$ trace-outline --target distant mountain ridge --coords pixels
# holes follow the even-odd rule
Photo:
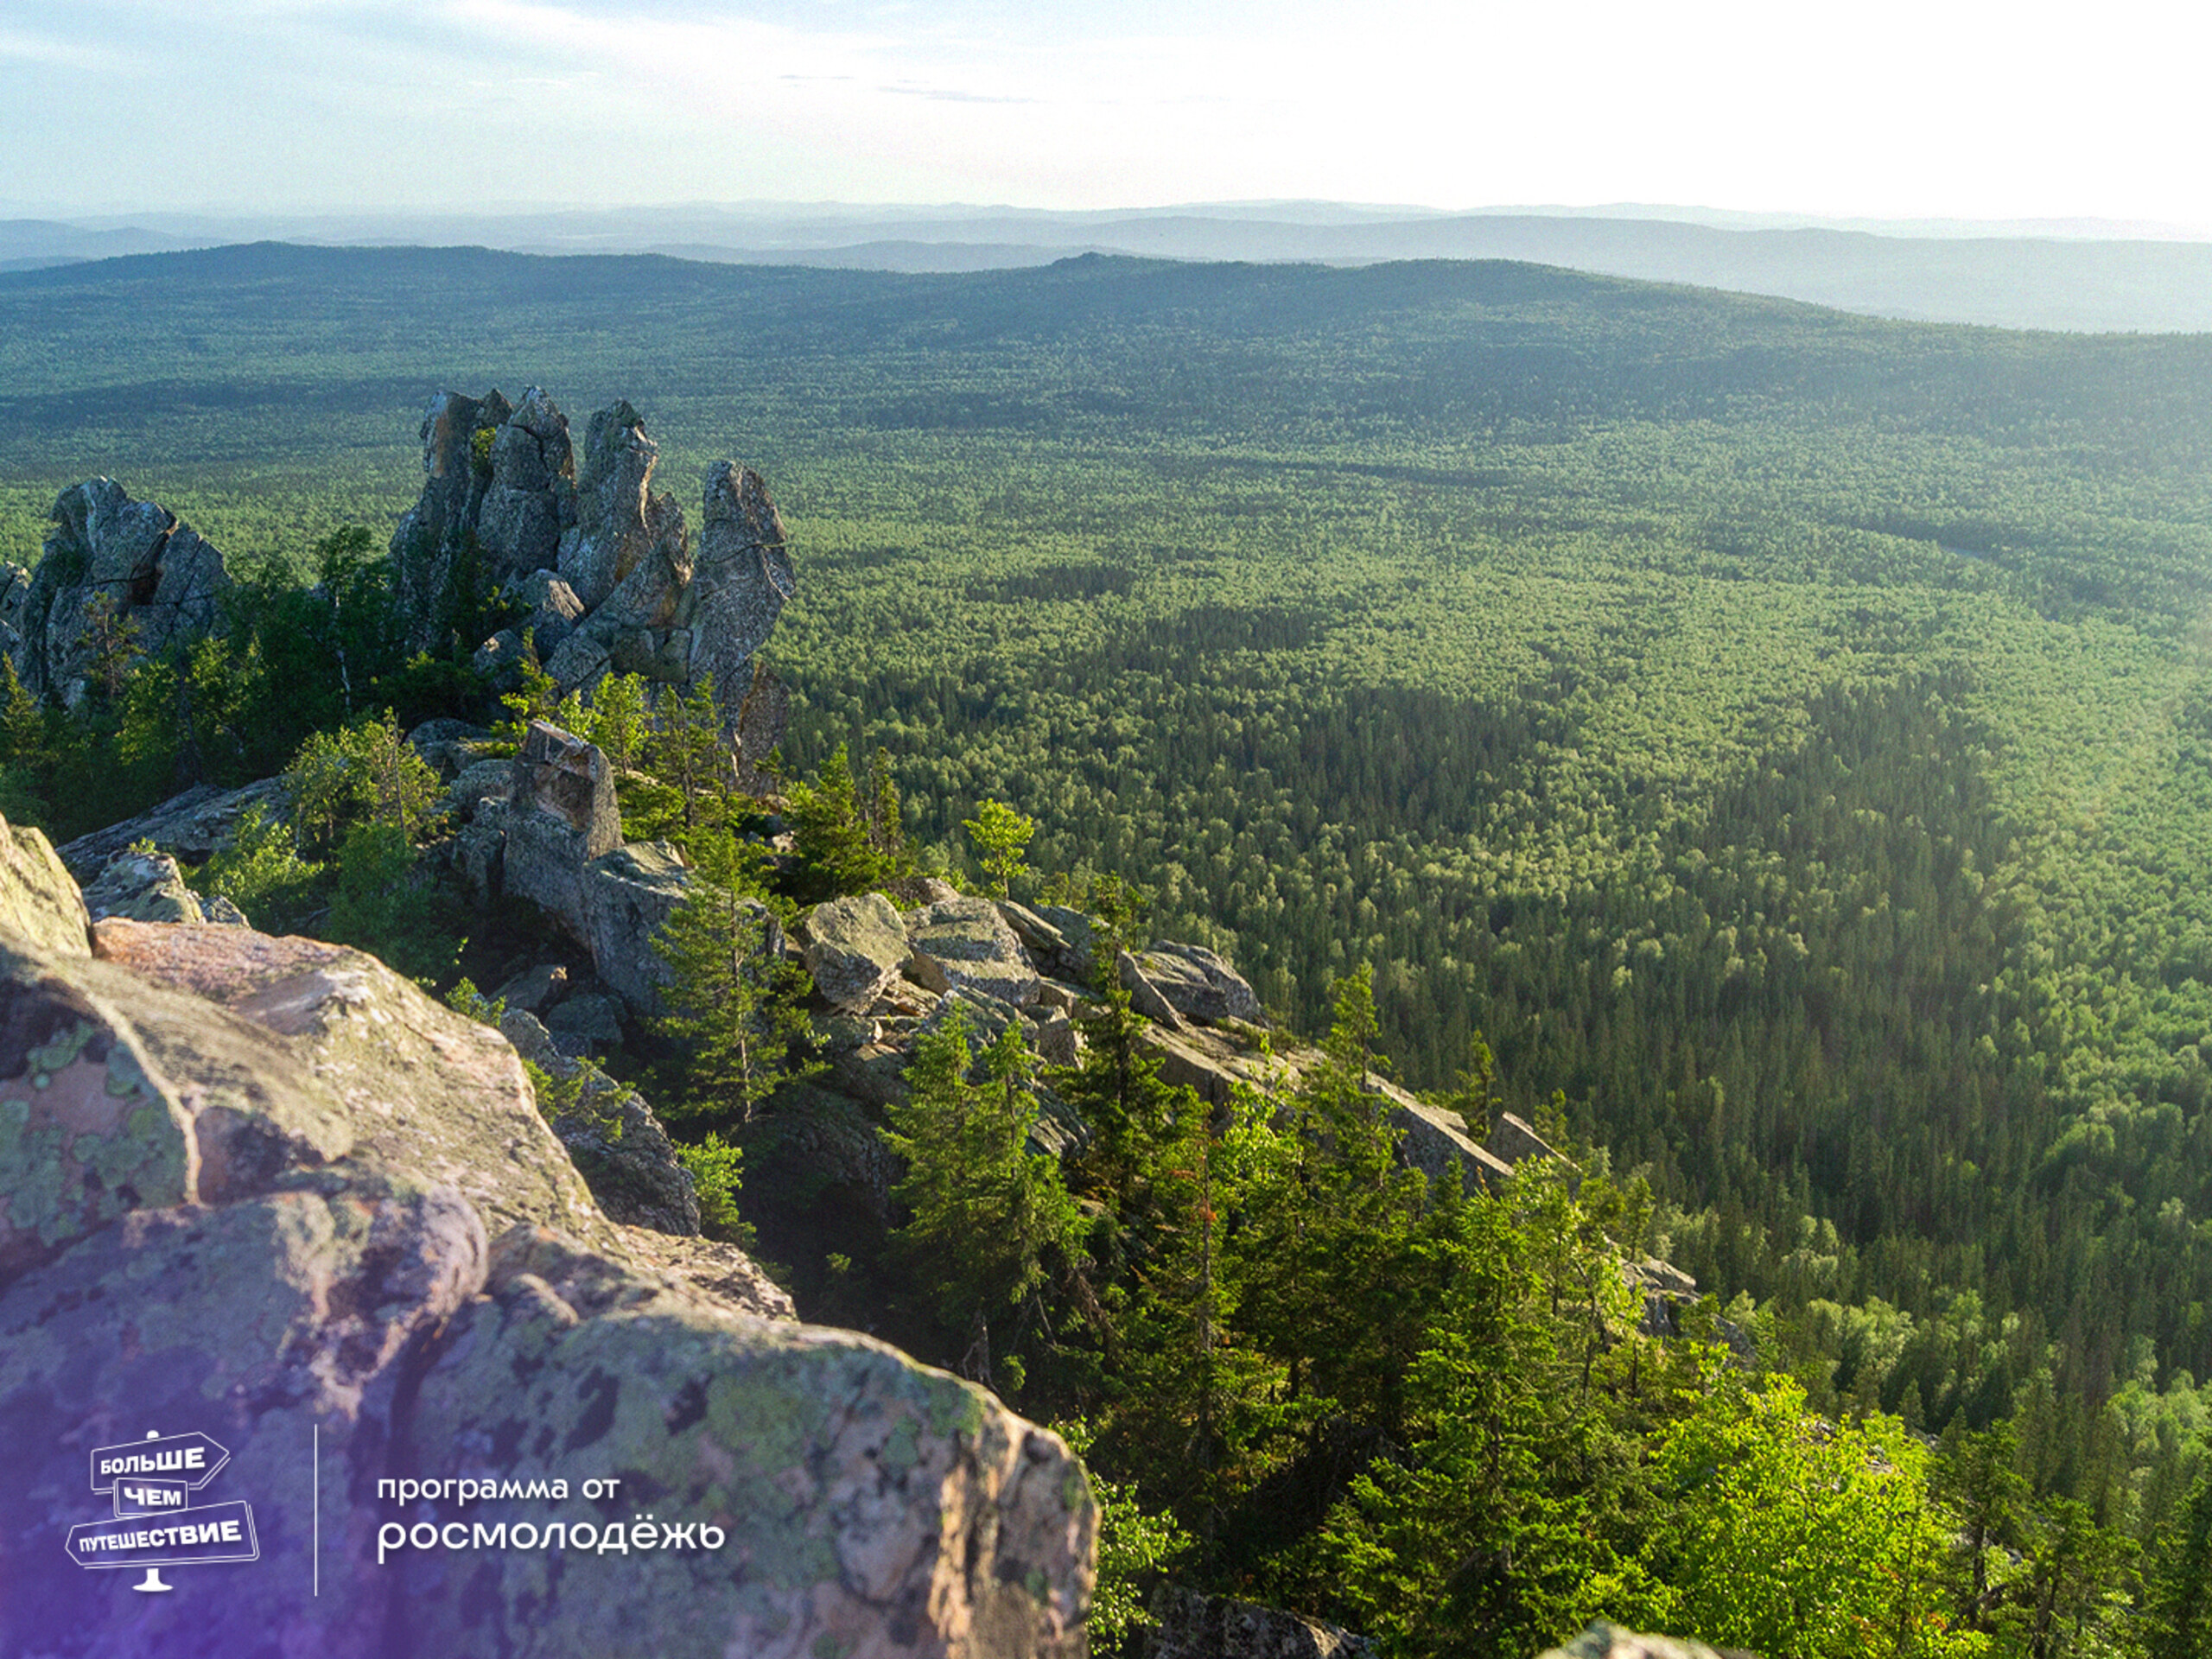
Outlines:
[[[1081,213],[963,207],[936,208],[757,205],[461,215],[299,215],[226,219],[149,214],[135,219],[0,219],[0,271],[267,238],[326,245],[483,245],[511,251],[560,254],[653,252],[703,262],[918,272],[1025,268],[1090,251],[1181,260],[1367,264],[1409,259],[1511,259],[1613,276],[1789,298],[1876,316],[2081,332],[2212,332],[2212,242],[2094,234],[2096,226],[2053,225],[2046,234],[1974,233],[1968,226],[1894,226],[1896,234],[1835,223],[1789,225],[1680,208],[1637,218],[1634,208],[1452,213],[1289,201]]]

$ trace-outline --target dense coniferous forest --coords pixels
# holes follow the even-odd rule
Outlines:
[[[344,581],[416,492],[415,424],[431,391],[543,385],[575,421],[618,394],[643,410],[679,493],[724,452],[764,472],[790,526],[803,581],[770,651],[799,705],[785,762],[815,778],[836,748],[887,755],[908,842],[968,859],[961,823],[989,799],[1034,817],[1029,891],[1132,883],[1151,933],[1219,944],[1296,1029],[1345,1029],[1347,983],[1372,987],[1373,1044],[1407,1084],[1546,1120],[1621,1179],[1628,1211],[1591,1217],[1696,1274],[1738,1342],[1796,1380],[1802,1410],[1942,1437],[1940,1478],[2011,1518],[1988,1533],[2045,1599],[2020,1619],[1928,1614],[1926,1649],[1979,1628],[2024,1653],[2117,1651],[2142,1633],[2112,1610],[2142,1573],[2153,1605],[2198,1510],[2212,1337],[2212,696],[2204,650],[2212,530],[2212,338],[2056,336],[1879,322],[1788,304],[1505,264],[1405,264],[1355,271],[1077,259],[1041,270],[928,278],[438,251],[255,247],[0,276],[0,552],[31,563],[55,490],[103,472],[189,519],[280,612],[289,581]],[[1389,1527],[1482,1501],[1472,1448],[1393,1463],[1306,1499],[1327,1524],[1290,1553],[1251,1529],[1308,1461],[1265,1459],[1200,1491],[1135,1452],[1141,1425],[1106,1421],[1100,1446],[1197,1535],[1214,1570],[1284,1596],[1358,1583],[1339,1611],[1420,1649],[1449,1646],[1418,1611],[1440,1596],[1506,1643],[1581,1602],[1488,1595],[1481,1572],[1427,1586],[1412,1564],[1435,1540]],[[67,837],[159,797],[192,752],[218,782],[273,772],[327,713],[296,705],[256,747],[151,736],[122,697],[105,734],[10,735],[10,801]],[[1365,1426],[1395,1446],[1433,1442],[1522,1356],[1539,1372],[1573,1350],[1558,1256],[1544,1316],[1463,1274],[1464,1325],[1497,1343],[1454,1354],[1416,1335],[1373,1361],[1418,1380]],[[1586,1414],[1584,1401],[1529,1427],[1528,1457],[1580,1471],[1525,1516],[1529,1537],[1573,1535],[1619,1438],[1643,1433],[1688,1468],[1748,1420],[1705,1421],[1619,1378],[1605,1421]],[[1564,1194],[1552,1230],[1484,1243],[1482,1216],[1395,1213],[1394,1249],[1492,1262],[1579,1236]],[[1661,1563],[1612,1536],[1589,1572],[1656,1575],[1623,1605],[1694,1612],[1690,1536]],[[1092,1184],[1173,1253],[1189,1228],[1136,1164]],[[1268,1332],[1293,1316],[1250,1281],[1249,1351],[1300,1372]],[[416,717],[454,690],[432,667],[380,688]],[[1258,1217],[1286,1151],[1245,1143],[1242,1190]]]

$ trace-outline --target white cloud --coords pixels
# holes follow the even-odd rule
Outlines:
[[[0,145],[56,196],[156,200],[280,192],[289,203],[469,205],[487,196],[606,201],[748,197],[1001,200],[1038,206],[1109,206],[1282,195],[1472,205],[1643,200],[1875,213],[2101,213],[2212,221],[2212,184],[2197,164],[2196,71],[2212,47],[2212,21],[2143,0],[2112,0],[2092,27],[1960,0],[1860,0],[1847,10],[1738,1],[1560,0],[1550,5],[1368,0],[1356,16],[1338,0],[936,0],[927,6],[860,0],[11,0],[0,32]]]

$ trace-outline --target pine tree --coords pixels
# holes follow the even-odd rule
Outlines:
[[[812,784],[795,782],[788,787],[787,798],[798,848],[805,866],[807,896],[823,899],[870,891],[893,877],[897,865],[877,846],[867,814],[862,810],[846,746],[842,743],[822,765]]]
[[[810,1029],[801,1001],[807,984],[805,973],[768,948],[775,918],[760,895],[766,856],[756,844],[741,841],[726,828],[695,834],[690,849],[694,873],[687,893],[652,942],[671,976],[664,997],[671,1011],[656,1023],[664,1033],[690,1046],[689,1095],[680,1109],[693,1115],[721,1116],[742,1122],[784,1082],[819,1068],[791,1060]]]
[[[1026,1327],[1038,1322],[1040,1292],[1052,1267],[1074,1249],[1082,1217],[1062,1180],[1057,1159],[1027,1147],[1038,1109],[1020,1023],[1013,1020],[982,1056],[982,1082],[970,1082],[969,1027],[957,1006],[942,1027],[920,1039],[907,1076],[908,1098],[888,1106],[885,1142],[906,1166],[893,1192],[910,1213],[893,1238],[920,1286],[929,1287],[937,1317],[946,1332],[969,1348],[963,1369],[988,1383],[992,1371],[991,1320],[1014,1334],[998,1342],[1001,1354],[1012,1349]]]
[[[722,735],[721,717],[712,674],[702,672],[687,694],[669,688],[661,694],[645,747],[646,768],[680,794],[686,848],[693,833],[715,830],[727,821],[731,753]]]

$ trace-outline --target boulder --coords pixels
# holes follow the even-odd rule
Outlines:
[[[1033,909],[1016,906],[1006,906],[1006,913],[1031,947],[1033,957],[1043,971],[1077,984],[1091,984],[1096,969],[1094,950],[1095,919],[1081,911],[1065,906],[1041,904]]]
[[[610,1221],[538,1113],[512,1046],[356,951],[244,929],[99,923],[96,956],[13,933],[0,940],[0,1408],[12,1459],[0,1491],[0,1580],[40,1590],[0,1599],[0,1652],[183,1658],[216,1651],[385,1659],[422,1654],[849,1656],[1079,1654],[1096,1515],[1067,1448],[975,1388],[861,1336],[798,1325],[735,1249]],[[172,1569],[182,1594],[133,1597],[124,1575],[60,1567],[72,1529],[113,1519],[110,1500],[86,1489],[86,1452],[144,1434],[206,1434],[229,1454],[200,1503],[251,1503],[260,1554],[251,1566]],[[679,1538],[616,1555],[595,1548],[600,1532],[652,1523]],[[391,1482],[516,1481],[515,1495],[424,1497]],[[50,885],[29,915],[67,915],[73,894]],[[537,1480],[563,1482],[561,1497],[526,1495]]]
[[[908,913],[904,919],[912,951],[904,971],[917,982],[939,994],[963,987],[1019,1007],[1036,1001],[1041,983],[1014,932],[988,899],[971,897],[940,900]]]
[[[90,918],[79,893],[45,834],[35,828],[10,826],[0,818],[0,937],[14,936],[48,955],[77,957],[88,955]]]
[[[891,899],[879,893],[856,897],[842,897],[818,906],[806,917],[804,962],[819,995],[832,1007],[860,1014],[899,975],[912,951],[905,925]]]
[[[1139,968],[1170,1005],[1185,1016],[1210,1023],[1231,1019],[1265,1025],[1265,1014],[1255,992],[1224,957],[1205,947],[1158,941],[1136,958]]]
[[[525,644],[518,628],[504,628],[483,641],[472,653],[471,666],[480,674],[499,684],[512,683],[526,657]]]
[[[1071,1066],[1076,1064],[1080,1053],[1080,1038],[1067,1013],[1057,1008],[1045,1008],[1040,1006],[1034,1013],[1030,1041],[1038,1058],[1050,1065]]]
[[[21,638],[16,652],[17,671],[26,688],[73,709],[83,697],[104,654],[124,648],[134,658],[149,658],[207,634],[216,624],[219,602],[229,584],[219,552],[157,503],[133,500],[116,481],[102,476],[61,491],[51,509],[43,555],[24,592],[11,629]]]
[[[84,902],[92,921],[115,916],[138,921],[198,924],[207,919],[200,899],[188,888],[176,860],[167,853],[126,850],[111,859],[99,877],[83,889]]]
[[[690,631],[687,683],[693,684],[709,673],[724,704],[724,735],[734,737],[738,728],[741,692],[752,683],[753,658],[771,634],[782,608],[796,590],[796,573],[785,548],[784,528],[759,474],[725,460],[709,467],[703,490],[703,524],[694,573],[675,616],[675,626]]]
[[[483,801],[510,801],[514,786],[515,771],[512,760],[489,759],[473,762],[452,779],[446,789],[445,809],[448,817],[462,823],[473,820]]]
[[[408,733],[406,741],[437,774],[441,781],[449,785],[469,768],[489,759],[483,751],[493,736],[487,728],[456,718],[437,717],[423,721]]]
[[[156,805],[147,812],[65,842],[56,850],[70,873],[79,880],[90,880],[105,868],[109,861],[138,842],[149,842],[163,851],[198,860],[231,843],[239,818],[257,804],[272,818],[282,818],[289,808],[283,779],[274,777],[228,791],[199,785]]]
[[[1149,1605],[1154,1624],[1147,1632],[1144,1650],[1148,1659],[1372,1659],[1375,1650],[1367,1639],[1326,1623],[1274,1608],[1224,1597],[1211,1597],[1179,1586],[1163,1584],[1156,1590]]]
[[[690,873],[673,843],[658,841],[621,846],[595,859],[584,873],[585,916],[583,939],[599,977],[639,1016],[656,1016],[663,1011],[659,988],[667,982],[667,969],[652,944],[653,938],[690,891]],[[783,936],[770,917],[771,944],[780,951]]]

